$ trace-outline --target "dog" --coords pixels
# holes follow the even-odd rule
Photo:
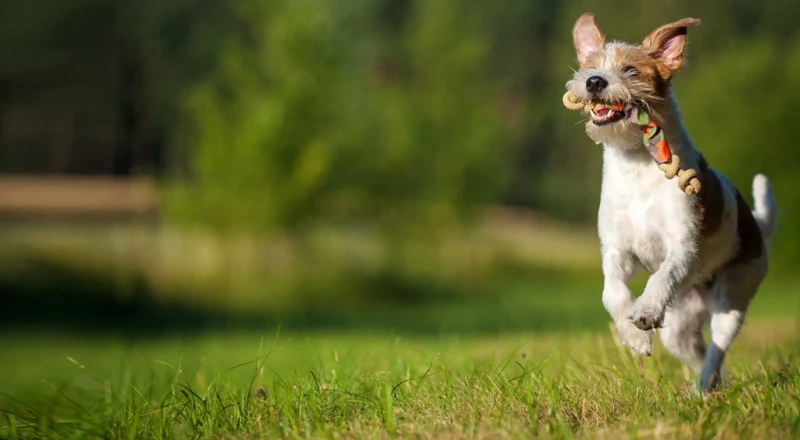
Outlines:
[[[603,147],[602,187],[598,215],[598,230],[604,279],[602,303],[614,322],[621,342],[639,355],[651,355],[653,334],[657,330],[666,350],[697,374],[700,393],[708,393],[724,383],[723,360],[742,325],[750,303],[768,272],[767,243],[775,230],[776,204],[770,181],[759,173],[753,179],[754,211],[750,208],[733,183],[708,165],[702,154],[697,151],[684,125],[670,85],[671,79],[682,69],[688,28],[700,24],[698,19],[686,18],[658,27],[638,44],[607,42],[590,12],[577,18],[572,33],[579,68],[566,85],[569,92],[584,101],[633,105],[646,110],[662,130],[673,153],[681,158],[681,169],[695,169],[703,188],[697,194],[687,195],[674,180],[666,179],[643,144],[641,128],[625,118],[624,111],[612,110],[590,111],[586,127],[587,136]],[[642,294],[636,299],[627,285],[638,267],[643,267],[650,275]],[[703,338],[702,327],[710,322],[710,345]]]

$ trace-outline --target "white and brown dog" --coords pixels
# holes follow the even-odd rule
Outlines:
[[[699,374],[700,390],[709,391],[720,383],[724,357],[741,327],[749,304],[767,273],[766,241],[774,231],[776,206],[769,181],[761,174],[752,181],[755,210],[751,210],[732,182],[709,166],[693,144],[684,126],[669,81],[682,68],[687,27],[700,23],[695,19],[687,18],[659,27],[637,45],[606,41],[592,14],[584,14],[574,23],[573,38],[580,69],[567,84],[569,92],[585,101],[634,105],[646,110],[662,130],[673,153],[681,158],[682,168],[695,169],[702,184],[699,194],[687,195],[659,169],[643,144],[641,129],[626,119],[623,111],[605,109],[591,114],[586,126],[588,136],[603,147],[603,173],[598,225],[604,276],[603,304],[615,322],[621,342],[640,355],[650,355],[653,331],[657,328],[666,349]],[[642,295],[635,299],[627,285],[638,263],[651,274]],[[701,328],[710,318],[711,340],[707,348]]]

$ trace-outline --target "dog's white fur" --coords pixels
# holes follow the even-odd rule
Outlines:
[[[603,172],[598,224],[604,279],[602,302],[615,323],[622,342],[640,355],[650,355],[652,337],[656,327],[666,349],[699,374],[700,387],[705,392],[719,385],[725,355],[741,327],[749,304],[767,272],[766,241],[774,232],[776,205],[769,181],[759,173],[752,182],[755,207],[752,213],[763,237],[760,256],[732,263],[743,244],[737,218],[737,190],[731,181],[712,169],[721,185],[724,202],[720,226],[708,237],[699,233],[697,196],[688,196],[679,189],[676,180],[667,180],[642,144],[642,134],[638,127],[623,121],[601,126],[595,125],[590,119],[587,123],[587,134],[603,147]],[[640,94],[652,94],[614,62],[619,50],[634,47],[623,43],[605,43],[604,37],[599,40],[588,30],[589,35],[581,35],[576,23],[576,46],[579,60],[584,60],[594,51],[604,51],[602,64],[580,69],[567,84],[569,90],[579,97],[631,102]],[[673,153],[681,158],[682,168],[696,168],[702,159],[685,128],[671,90],[662,101],[645,102],[657,117]],[[651,273],[641,297],[635,298],[627,285],[638,264]],[[588,93],[585,80],[592,75],[602,75],[609,84],[599,95]],[[710,319],[711,345],[707,348],[700,329]]]

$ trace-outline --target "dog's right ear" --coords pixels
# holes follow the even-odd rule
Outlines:
[[[602,49],[605,43],[605,37],[596,25],[595,18],[592,13],[585,13],[577,19],[572,31],[573,41],[576,50],[578,63],[582,65],[587,61],[590,54],[595,51]]]
[[[660,62],[660,66],[659,70],[664,78],[668,79],[678,71],[683,66],[684,49],[686,42],[687,28],[690,26],[695,26],[700,24],[700,20],[692,18],[685,18],[674,22],[661,26],[649,34],[643,41],[642,46],[647,50]]]

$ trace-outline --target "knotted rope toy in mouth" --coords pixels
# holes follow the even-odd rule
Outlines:
[[[672,153],[662,130],[650,117],[646,111],[637,106],[630,105],[626,106],[620,103],[608,104],[580,100],[569,91],[563,95],[562,102],[567,109],[574,110],[583,110],[588,114],[606,108],[610,111],[624,112],[626,119],[642,128],[644,144],[660,169],[668,180],[678,176],[678,186],[686,195],[698,194],[702,188],[695,169],[680,169],[680,157]]]

